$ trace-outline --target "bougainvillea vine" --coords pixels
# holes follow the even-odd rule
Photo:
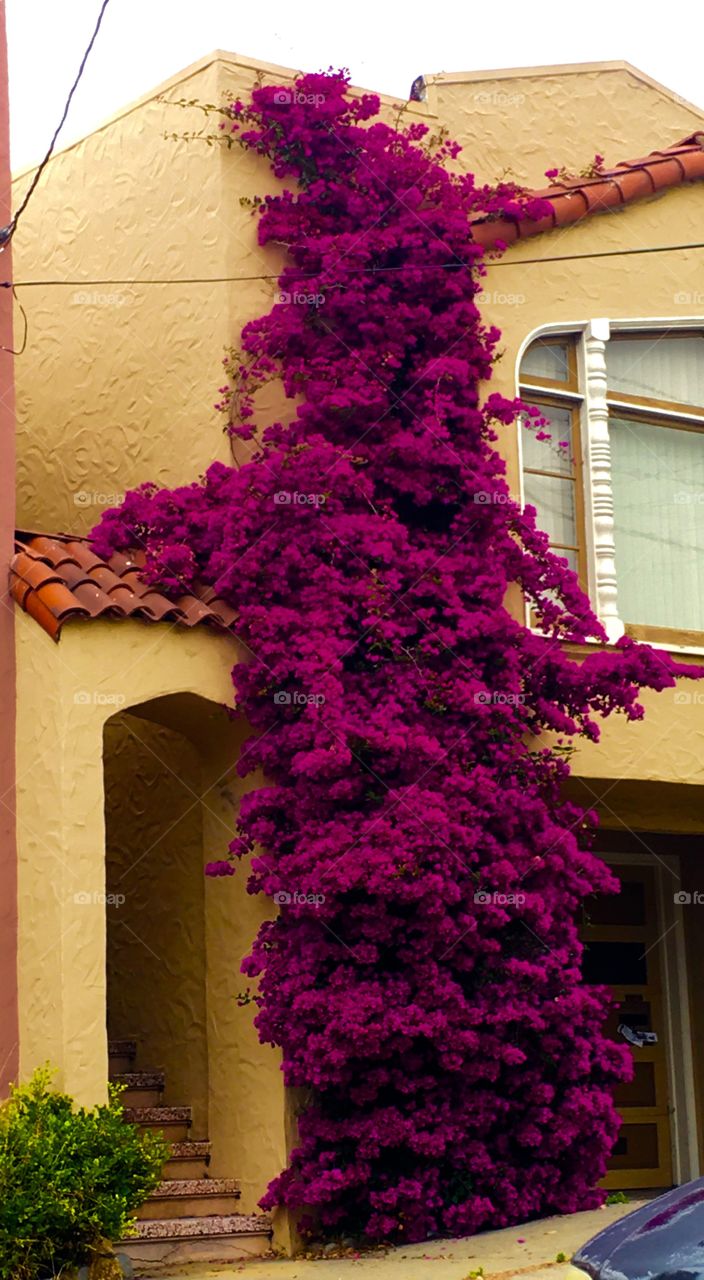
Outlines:
[[[278,901],[277,917],[262,926],[243,971],[259,981],[257,1025],[262,1040],[281,1047],[286,1084],[303,1089],[299,1145],[261,1203],[300,1210],[304,1229],[376,1240],[412,1240],[502,1226],[536,1215],[593,1206],[618,1125],[610,1090],[628,1072],[628,1052],[602,1035],[608,994],[581,981],[576,915],[586,895],[615,888],[610,871],[587,849],[594,817],[561,798],[571,740],[598,737],[597,718],[615,711],[640,718],[639,689],[671,686],[677,674],[700,674],[627,639],[610,649],[583,644],[606,639],[566,562],[551,552],[532,511],[512,501],[496,439],[516,422],[520,404],[480,389],[490,376],[500,333],[483,324],[476,302],[484,267],[470,227],[476,217],[540,217],[545,208],[508,186],[489,189],[450,169],[459,149],[418,122],[398,129],[380,121],[377,98],[352,96],[344,74],[301,76],[292,87],[259,87],[223,112],[224,133],[268,161],[281,185],[256,207],[259,241],[285,249],[279,297],[269,314],[247,324],[221,400],[235,437],[253,443],[243,465],[213,464],[200,482],[168,492],[146,484],[104,517],[94,536],[98,551],[146,547],[145,577],[178,595],[195,580],[207,582],[239,611],[237,630],[250,657],[233,669],[236,705],[255,730],[241,771],[260,769],[267,780],[245,796],[229,853],[209,867],[211,874],[231,874],[244,858],[251,890]],[[288,421],[256,426],[256,391],[278,375],[293,406]],[[524,593],[539,626],[527,628],[514,604]]]

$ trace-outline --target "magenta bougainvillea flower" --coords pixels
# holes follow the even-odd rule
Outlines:
[[[576,917],[586,895],[615,888],[612,875],[588,849],[595,818],[562,799],[570,743],[578,734],[597,740],[599,718],[615,711],[639,719],[639,688],[661,689],[698,672],[625,639],[614,648],[573,648],[605,636],[566,561],[551,551],[532,510],[512,501],[496,440],[514,429],[520,402],[484,392],[500,335],[480,318],[482,251],[471,239],[472,219],[542,217],[546,206],[507,185],[489,189],[450,169],[459,149],[416,123],[397,129],[379,120],[377,98],[352,96],[344,73],[301,76],[293,86],[261,87],[224,113],[225,132],[268,162],[281,184],[257,208],[259,243],[284,245],[286,259],[274,308],[246,326],[219,402],[250,458],[235,468],[215,462],[201,481],[168,492],[146,484],[104,515],[94,537],[99,552],[143,546],[146,578],[177,594],[199,578],[238,609],[237,629],[250,657],[233,671],[236,706],[254,729],[240,768],[267,778],[244,797],[231,847],[206,869],[218,877],[248,864],[249,888],[279,903],[277,918],[263,925],[242,970],[259,981],[257,1027],[262,1041],[281,1047],[286,1084],[303,1089],[299,1145],[261,1203],[294,1208],[309,1231],[397,1241],[466,1233],[599,1204],[599,1182],[619,1126],[610,1091],[628,1073],[628,1051],[602,1035],[609,995],[581,981]],[[255,393],[278,375],[292,404],[286,423],[257,424]],[[510,606],[523,593],[539,626],[529,629]]]

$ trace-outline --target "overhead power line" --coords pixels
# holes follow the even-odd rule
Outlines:
[[[76,76],[65,103],[61,117],[52,137],[48,150],[36,171],[33,179],[18,209],[7,226],[0,229],[0,249],[9,243],[16,230],[19,220],[27,206],[41,178],[42,174],[52,155],[59,134],[66,120],[74,94],[82,77],[87,62],[98,34],[106,10],[110,0],[102,0],[101,6],[93,33],[83,56]]]
[[[200,285],[250,282],[270,280],[278,281],[287,267],[283,267],[280,272],[246,275],[210,277],[122,278],[51,280],[31,280],[15,282],[17,287],[71,287],[79,289],[89,287],[126,287],[140,285],[166,286],[171,285]],[[487,263],[488,267],[519,266],[626,256],[640,254],[652,254],[704,249],[704,241],[683,244],[603,251],[582,254],[512,260],[505,258]],[[350,269],[346,272],[350,276],[365,274],[380,274],[389,272],[449,269],[456,270],[463,266],[470,270],[474,264],[453,261],[445,263],[408,264]],[[297,278],[301,282],[307,279],[320,280],[320,273],[300,272]],[[330,289],[340,287],[341,282],[331,282]],[[10,287],[10,282],[0,282],[0,287]],[[292,279],[291,286],[297,282]]]

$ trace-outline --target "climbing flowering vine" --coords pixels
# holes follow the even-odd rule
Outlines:
[[[279,910],[261,929],[242,970],[258,982],[256,1023],[261,1040],[281,1047],[286,1084],[300,1090],[299,1144],[261,1203],[293,1208],[308,1231],[394,1241],[473,1232],[535,1216],[592,1206],[619,1125],[610,1091],[628,1073],[628,1052],[602,1035],[608,993],[581,981],[576,916],[586,895],[615,888],[611,873],[588,849],[595,818],[562,798],[572,740],[598,737],[598,719],[615,711],[638,720],[640,687],[661,689],[696,671],[625,639],[612,649],[583,644],[607,639],[565,561],[551,552],[533,511],[512,501],[497,441],[521,412],[520,402],[485,392],[500,335],[479,314],[483,254],[470,235],[474,219],[541,217],[545,206],[509,186],[485,187],[451,168],[459,148],[419,123],[395,127],[380,121],[377,98],[351,95],[344,73],[301,76],[292,87],[261,87],[223,111],[222,134],[268,161],[280,185],[254,208],[260,243],[281,245],[286,259],[274,308],[245,327],[220,398],[232,432],[252,453],[240,466],[212,465],[203,480],[168,492],[146,484],[105,515],[93,536],[98,552],[143,548],[145,578],[178,595],[196,581],[208,583],[238,610],[237,632],[249,656],[233,670],[236,705],[254,730],[240,768],[266,778],[243,799],[232,844],[208,872],[228,876],[247,863],[250,892],[268,894]],[[292,406],[287,421],[259,424],[256,392],[273,377],[279,377]],[[523,594],[537,624],[527,628],[515,606]]]

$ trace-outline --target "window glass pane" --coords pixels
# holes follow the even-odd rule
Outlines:
[[[642,880],[633,880],[621,879],[619,892],[615,894],[597,894],[586,899],[584,906],[586,923],[591,926],[606,925],[617,926],[646,925],[646,909],[645,886]]]
[[[528,377],[532,376],[565,382],[569,382],[568,344],[554,341],[549,343],[544,340],[539,339],[532,343],[525,353],[521,365],[521,377]]]
[[[524,477],[525,501],[537,508],[538,518],[538,526],[548,534],[551,542],[571,546],[577,545],[574,497],[574,483],[569,479],[526,473]]]
[[[577,574],[578,571],[578,563],[576,550],[571,550],[560,547],[553,549],[555,554],[566,560],[570,569]]]
[[[604,1025],[604,1033],[609,1039],[619,1040],[621,1037],[618,1031],[619,1025],[624,1024],[634,1030],[641,1031],[653,1029],[651,1003],[644,992],[619,992],[619,1000],[618,1007],[611,1007]]]
[[[646,984],[648,980],[647,959],[643,942],[589,941],[585,943],[582,964],[582,972],[585,983],[610,984],[617,986]]]
[[[697,335],[665,338],[656,335],[631,339],[612,339],[607,345],[607,378],[609,390],[623,394],[631,394],[646,398],[704,407],[704,336]]]
[[[610,426],[619,612],[625,622],[704,631],[704,433],[611,417]]]
[[[659,1171],[661,1163],[659,1148],[657,1124],[652,1123],[628,1123],[621,1126],[618,1139],[612,1150],[609,1166],[610,1170],[625,1169],[629,1171],[640,1169],[652,1169]]]
[[[539,404],[540,413],[550,421],[549,431],[552,439],[540,441],[536,439],[536,428],[527,426],[524,419],[522,431],[523,464],[525,468],[554,472],[562,474],[571,474],[573,465],[572,452],[572,415],[570,409],[554,405]],[[567,441],[568,448],[560,448],[561,441]]]
[[[655,1074],[655,1064],[651,1062],[640,1062],[636,1061],[633,1081],[622,1083],[615,1088],[613,1092],[614,1101],[617,1107],[644,1107],[657,1105],[657,1096]]]

